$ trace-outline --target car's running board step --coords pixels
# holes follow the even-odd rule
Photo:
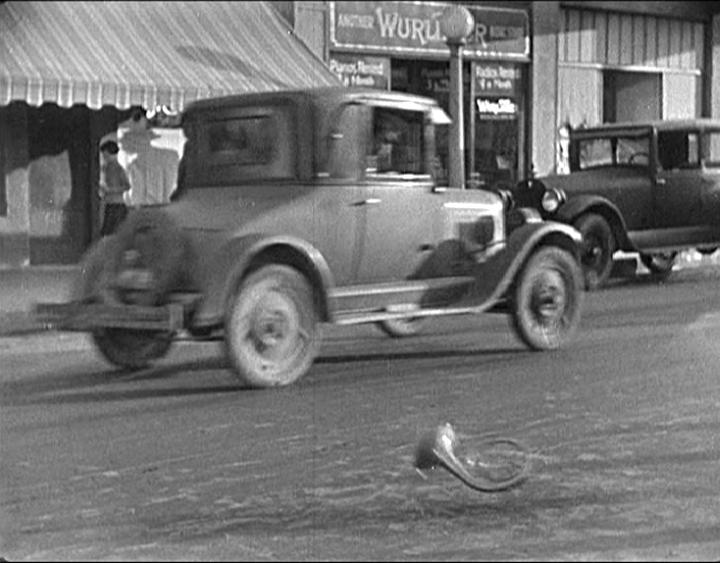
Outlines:
[[[468,314],[475,314],[483,312],[487,310],[490,304],[485,304],[475,307],[467,307],[433,308],[409,310],[405,311],[375,311],[356,313],[357,312],[337,314],[333,322],[340,325],[347,325],[377,322],[388,320],[423,317]]]

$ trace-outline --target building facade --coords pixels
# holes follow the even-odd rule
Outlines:
[[[542,174],[555,170],[562,126],[578,127],[607,122],[706,116],[720,118],[720,6],[711,2],[517,2],[461,2],[474,15],[475,27],[464,50],[464,84],[466,172],[482,186],[491,187],[534,173]],[[439,35],[439,19],[446,2],[278,2],[299,36],[348,84],[400,90],[431,96],[448,108],[449,52]]]
[[[242,92],[339,83],[431,95],[448,109],[449,52],[440,33],[439,20],[448,1],[350,1],[322,1],[130,3],[66,2],[0,2],[0,267],[56,263],[75,263],[100,234],[98,143],[117,129],[136,105],[151,110],[162,103],[177,111],[193,99]],[[469,186],[490,188],[510,184],[533,173],[542,174],[558,169],[561,134],[565,128],[636,119],[702,116],[720,118],[720,2],[601,2],[589,1],[463,2],[476,21],[464,51],[465,160]],[[441,158],[447,166],[447,143],[439,139]],[[208,24],[202,27],[191,24],[200,13]],[[112,33],[97,35],[96,26],[112,29]],[[97,48],[89,49],[86,37],[92,36]],[[163,34],[146,33],[157,27]]]

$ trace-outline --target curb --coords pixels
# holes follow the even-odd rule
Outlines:
[[[6,337],[21,336],[46,332],[51,331],[48,327],[36,321],[33,317],[33,313],[29,311],[17,311],[15,312],[4,312],[0,313],[0,337]]]

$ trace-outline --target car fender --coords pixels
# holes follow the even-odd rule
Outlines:
[[[285,263],[296,267],[308,276],[315,291],[321,321],[327,321],[331,315],[327,297],[329,289],[334,286],[332,273],[323,255],[313,246],[306,241],[290,236],[275,235],[271,236],[255,233],[245,235],[228,240],[214,257],[212,263],[212,276],[203,291],[204,297],[193,318],[193,324],[197,326],[214,326],[221,323],[230,300],[241,281],[254,266],[261,262]]]
[[[571,198],[559,208],[553,219],[565,223],[572,225],[579,216],[585,213],[591,212],[599,214],[606,218],[612,229],[620,248],[627,250],[635,249],[627,236],[627,228],[623,216],[615,204],[609,200],[601,196],[595,195],[579,195]]]
[[[471,305],[484,309],[492,306],[500,300],[510,287],[524,264],[536,248],[541,245],[556,245],[570,252],[579,263],[579,249],[582,239],[581,234],[573,226],[553,221],[529,223],[515,229],[508,238],[505,249],[495,255],[487,261],[476,265],[473,271],[475,282],[466,298],[471,301]]]

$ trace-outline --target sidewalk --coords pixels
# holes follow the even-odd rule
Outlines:
[[[35,266],[12,269],[0,269],[0,337],[22,335],[41,331],[45,329],[35,322],[32,315],[34,304],[40,302],[62,302],[69,298],[72,284],[79,270],[77,265],[69,266]]]

